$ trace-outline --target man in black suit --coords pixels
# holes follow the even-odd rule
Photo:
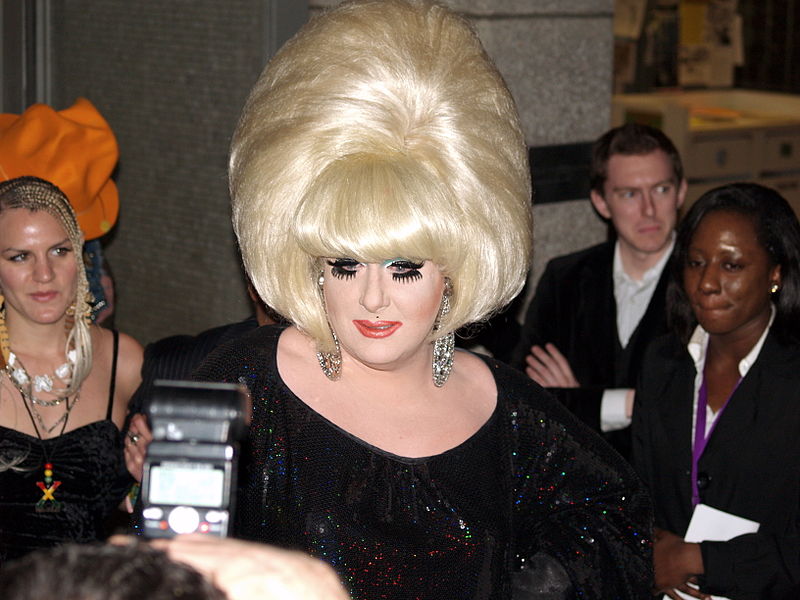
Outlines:
[[[635,383],[645,346],[655,337],[666,332],[665,305],[666,278],[664,268],[671,253],[678,211],[684,200],[687,187],[679,154],[670,140],[660,130],[637,124],[629,124],[609,130],[593,144],[590,200],[599,215],[610,222],[616,235],[611,241],[548,262],[525,318],[520,341],[511,362],[540,384],[548,388],[580,418],[607,437],[624,456],[630,456],[629,428]]]
[[[254,314],[245,320],[216,327],[202,332],[195,336],[187,335],[176,335],[164,338],[148,345],[145,349],[141,373],[142,381],[129,403],[129,416],[143,411],[146,403],[152,395],[154,382],[158,380],[190,380],[193,372],[215,348],[242,335],[259,326],[280,323],[283,319],[261,301],[252,285],[248,283],[248,292],[254,306]]]

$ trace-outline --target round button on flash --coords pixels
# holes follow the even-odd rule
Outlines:
[[[178,534],[191,533],[197,530],[200,523],[200,515],[194,508],[183,506],[174,508],[170,513],[167,520],[171,529]]]

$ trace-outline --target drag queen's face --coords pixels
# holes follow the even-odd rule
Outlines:
[[[379,370],[392,370],[411,360],[430,360],[431,344],[427,341],[439,311],[444,290],[444,278],[437,266],[429,261],[419,263],[401,258],[390,259],[380,263],[362,263],[349,258],[323,258],[325,302],[330,323],[339,340],[343,356],[352,358],[368,367]]]

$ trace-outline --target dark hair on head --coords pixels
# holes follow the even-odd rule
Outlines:
[[[707,191],[692,206],[678,227],[675,246],[670,266],[671,276],[667,292],[667,309],[670,326],[686,344],[697,324],[683,285],[683,271],[691,241],[702,220],[710,213],[718,211],[736,212],[750,218],[755,225],[758,242],[766,251],[773,265],[781,265],[781,288],[773,296],[773,301],[776,306],[776,315],[772,330],[785,341],[800,340],[800,224],[794,212],[786,200],[776,191],[756,183],[733,183]]]
[[[592,158],[590,170],[590,185],[592,190],[603,196],[605,183],[608,175],[608,161],[614,155],[622,155],[631,156],[648,154],[661,149],[670,160],[676,185],[680,184],[684,178],[682,162],[679,153],[670,139],[660,130],[646,125],[634,123],[627,124],[613,128],[596,140],[592,148]]]
[[[36,600],[53,596],[63,600],[225,600],[227,596],[190,566],[172,561],[164,552],[139,543],[122,546],[95,543],[91,544],[70,543],[59,547],[36,551],[5,566],[0,571],[0,597],[4,600]]]

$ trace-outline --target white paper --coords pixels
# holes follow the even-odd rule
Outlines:
[[[744,534],[756,533],[759,528],[759,523],[703,504],[698,504],[695,508],[684,538],[686,542],[698,543],[704,541],[726,541]]]
[[[727,541],[738,536],[758,532],[760,523],[699,503],[695,508],[684,538],[686,542],[698,543],[704,541]],[[697,600],[687,595],[675,590],[680,597],[689,600]],[[719,596],[711,596],[712,600],[729,600],[728,598]],[[662,597],[667,600],[667,595]]]

